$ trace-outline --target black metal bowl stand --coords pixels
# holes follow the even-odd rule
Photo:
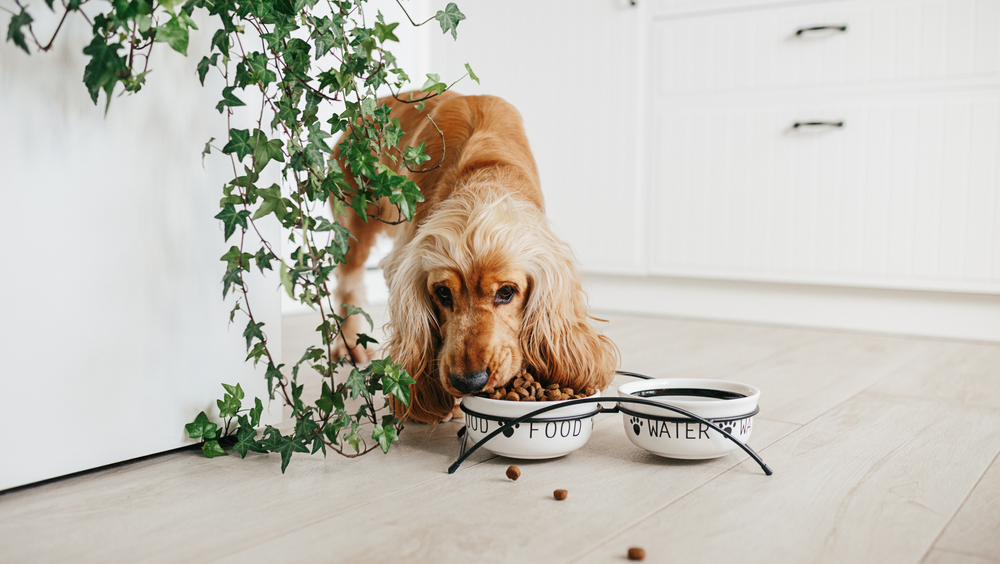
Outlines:
[[[552,403],[513,419],[502,418],[477,412],[461,405],[462,411],[473,416],[502,423],[499,427],[467,449],[468,433],[464,426],[457,433],[463,440],[459,457],[448,469],[449,474],[455,473],[463,462],[481,446],[505,431],[512,433],[514,428],[525,422],[546,422],[565,421],[590,418],[602,413],[624,413],[656,420],[679,421],[695,420],[717,431],[734,443],[750,456],[761,468],[766,475],[771,476],[773,472],[755,451],[714,423],[742,419],[753,416],[759,412],[759,408],[748,414],[731,417],[709,420],[683,409],[660,402],[637,397],[590,397]],[[599,404],[603,402],[615,404],[610,408],[597,405],[595,410],[586,413],[566,417],[535,419],[538,415],[558,409],[583,404]],[[673,412],[684,417],[666,417],[634,412],[620,405],[624,403],[645,405]],[[651,377],[629,372],[618,371],[617,374],[645,379]]]

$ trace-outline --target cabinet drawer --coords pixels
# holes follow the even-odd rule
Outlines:
[[[1000,160],[1000,94],[981,91],[811,102],[806,100],[685,109],[665,106],[652,123],[652,182],[650,197],[651,270],[654,274],[939,290],[1000,293],[1000,203],[997,164]],[[791,127],[797,121],[843,121],[843,127]]]
[[[658,96],[754,91],[781,88],[879,84],[901,82],[976,79],[990,81],[1000,80],[1000,0],[931,0],[877,1],[873,0],[814,4],[657,21],[654,25],[654,76]],[[846,32],[835,29],[796,32],[822,26],[846,27]]]

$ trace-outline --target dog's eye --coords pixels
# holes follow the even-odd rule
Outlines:
[[[435,294],[442,305],[449,308],[452,304],[452,295],[450,291],[447,287],[442,286],[435,289]]]
[[[514,288],[510,286],[504,286],[499,289],[496,294],[494,301],[494,305],[500,304],[509,303],[512,298],[516,292]]]

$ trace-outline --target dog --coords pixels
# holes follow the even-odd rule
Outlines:
[[[424,145],[429,161],[411,171],[385,157],[381,163],[407,176],[419,186],[425,198],[410,222],[400,223],[399,211],[386,201],[368,209],[384,221],[364,220],[351,210],[336,219],[354,235],[345,262],[335,270],[337,304],[364,305],[363,268],[376,237],[384,233],[394,238],[394,249],[380,262],[389,290],[388,354],[414,378],[409,407],[391,398],[396,416],[423,423],[438,423],[457,415],[456,398],[503,385],[528,370],[542,383],[581,389],[590,386],[603,390],[611,381],[618,363],[619,351],[610,339],[597,333],[588,322],[587,303],[572,250],[552,232],[546,217],[538,173],[518,112],[508,102],[494,96],[467,96],[446,92],[427,100],[423,110],[394,97],[383,98],[405,133],[400,146]],[[353,346],[362,327],[358,315],[345,320],[336,352],[366,363],[372,354],[363,346]],[[347,165],[340,159],[349,186],[358,189]]]

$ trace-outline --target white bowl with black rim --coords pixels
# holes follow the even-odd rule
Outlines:
[[[564,456],[582,447],[590,438],[593,428],[593,417],[600,412],[599,403],[585,403],[558,408],[519,423],[483,443],[482,447],[498,455],[519,459],[548,459]],[[465,414],[466,433],[473,442],[479,443],[506,423],[543,407],[566,403],[573,400],[551,401],[516,401],[496,400],[473,396],[462,397],[460,408]],[[600,397],[600,391],[588,397]]]
[[[630,382],[619,387],[619,396],[623,398],[638,398],[682,409],[710,421],[744,444],[749,440],[752,430],[753,416],[757,414],[760,389],[745,384],[720,380],[676,378],[672,379],[652,379]],[[618,407],[622,414],[626,434],[634,444],[654,454],[670,458],[697,460],[721,457],[738,448],[737,444],[705,423],[654,405],[621,402]]]

